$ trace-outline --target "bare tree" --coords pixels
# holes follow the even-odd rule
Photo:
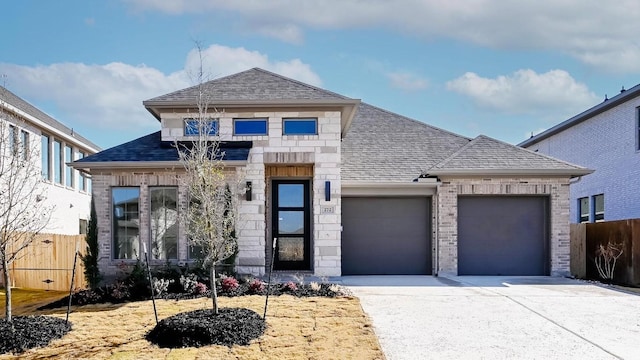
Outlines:
[[[219,147],[217,118],[224,114],[216,109],[209,111],[210,102],[202,68],[202,58],[200,59],[200,67],[197,76],[197,114],[186,124],[186,131],[193,135],[193,140],[188,142],[180,142],[176,144],[181,162],[185,169],[184,184],[188,190],[188,208],[182,212],[181,221],[185,227],[190,246],[201,251],[203,266],[210,266],[210,284],[212,293],[213,311],[218,315],[218,305],[215,281],[215,267],[234,253],[237,247],[235,236],[235,227],[237,215],[237,195],[239,177],[235,171],[226,168],[222,160],[223,154]],[[199,54],[202,57],[201,49],[198,45]]]
[[[39,139],[32,139],[33,133],[27,131],[25,124],[20,118],[9,110],[10,106],[5,100],[7,96],[5,87],[0,87],[0,256],[2,271],[6,294],[5,307],[6,322],[12,322],[11,291],[11,278],[10,267],[13,262],[20,257],[23,250],[32,243],[48,224],[51,216],[52,206],[45,205],[46,189],[41,179]]]

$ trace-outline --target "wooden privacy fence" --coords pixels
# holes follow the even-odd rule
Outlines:
[[[22,251],[10,267],[12,284],[14,287],[63,291],[69,291],[71,283],[72,273],[76,244],[78,244],[79,253],[83,254],[86,248],[85,235],[39,234],[36,240]],[[79,257],[78,257],[74,283],[74,288],[86,288],[87,286],[84,276],[84,267]]]
[[[571,224],[570,232],[571,240],[571,272],[574,277],[601,280],[595,264],[596,252],[600,245],[606,246],[610,243],[619,246],[623,251],[621,256],[617,259],[613,281],[617,283],[633,285],[640,285],[640,219],[625,220],[595,223]]]

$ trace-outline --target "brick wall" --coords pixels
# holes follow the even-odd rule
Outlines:
[[[442,183],[438,191],[437,210],[437,216],[439,227],[437,231],[438,242],[438,271],[441,272],[457,274],[458,267],[457,240],[458,227],[457,218],[458,210],[457,203],[459,195],[534,195],[549,196],[550,212],[550,263],[551,275],[568,275],[570,262],[569,209],[569,183],[567,178],[493,178],[489,179],[467,178],[455,178],[441,177]]]
[[[604,193],[605,205],[605,220],[609,221],[632,218],[640,218],[640,190],[637,179],[640,178],[640,154],[637,150],[638,123],[637,109],[640,105],[640,97],[637,97],[559,133],[528,147],[529,149],[595,170],[593,174],[585,176],[579,181],[571,185],[571,210],[570,219],[572,223],[578,222],[578,198],[589,197]]]

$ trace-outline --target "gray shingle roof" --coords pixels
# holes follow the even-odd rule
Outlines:
[[[392,182],[406,182],[411,181],[425,171],[444,159],[469,142],[470,139],[382,109],[373,106],[362,102],[349,130],[342,144],[342,180],[349,181]]]
[[[351,100],[341,95],[307,84],[258,68],[255,68],[203,83],[208,99],[212,103],[231,101],[300,100]],[[163,102],[192,102],[197,98],[199,86],[194,86],[150,99],[143,102],[145,106]]]
[[[81,159],[74,162],[75,166],[82,168],[84,164],[112,162],[170,162],[179,161],[178,152],[173,142],[167,141],[162,141],[160,131],[158,131],[123,144],[107,149],[95,154]],[[247,160],[248,154],[253,144],[249,141],[241,142],[221,142],[218,149],[225,155],[221,160],[230,161],[242,161]]]
[[[16,95],[4,87],[0,85],[0,100],[5,102],[22,111],[32,116],[65,134],[75,138],[80,142],[92,147],[97,150],[100,150],[100,147],[82,136],[72,129],[69,128],[60,122],[51,117]]]
[[[507,173],[540,173],[561,172],[579,175],[590,173],[588,169],[537,153],[481,135],[480,135],[442,161],[426,171],[427,174],[442,174],[464,172],[471,172],[479,174],[487,173],[489,174],[502,172]]]

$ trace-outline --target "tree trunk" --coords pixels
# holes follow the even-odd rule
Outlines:
[[[7,261],[6,262],[6,257],[3,256],[3,273],[5,288],[5,314],[7,322],[12,323],[12,317],[11,296],[12,298],[9,265]]]
[[[211,294],[213,305],[213,311],[215,315],[218,315],[218,303],[216,286],[215,271],[215,265],[211,265],[210,277],[211,289]]]

